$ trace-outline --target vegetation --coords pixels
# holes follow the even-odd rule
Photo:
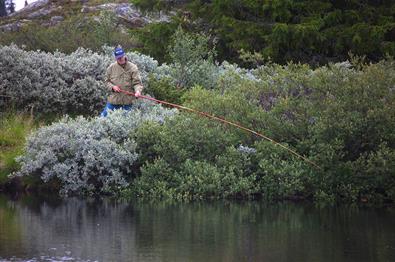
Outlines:
[[[185,113],[172,114],[161,107],[143,103],[131,114],[118,113],[106,119],[89,118],[66,119],[39,130],[29,138],[25,152],[18,160],[22,167],[16,174],[23,177],[31,176],[60,185],[62,193],[115,194],[121,193],[124,197],[188,199],[217,198],[249,198],[262,197],[269,200],[286,199],[313,199],[319,201],[370,202],[393,202],[395,197],[395,137],[393,133],[395,122],[394,90],[395,82],[394,61],[391,57],[376,63],[368,63],[359,58],[314,69],[305,64],[290,63],[283,65],[268,63],[253,70],[245,70],[226,62],[216,66],[209,58],[198,54],[205,48],[190,48],[200,43],[197,36],[192,36],[181,30],[176,41],[187,41],[186,47],[199,64],[186,64],[184,69],[203,67],[201,71],[193,71],[189,74],[179,74],[182,55],[186,52],[181,48],[171,48],[175,62],[161,66],[146,57],[134,54],[142,70],[147,91],[162,90],[156,93],[158,99],[169,98],[189,107],[231,120],[264,134],[314,161],[321,169],[316,168],[277,146],[243,131],[211,120]],[[200,80],[193,72],[204,72],[210,82]],[[96,60],[88,59],[85,67],[89,69],[89,63]],[[189,84],[176,87],[182,80]],[[32,57],[40,57],[40,53],[31,53]],[[67,61],[71,57],[57,54]]]
[[[362,64],[356,61],[352,64],[336,64],[313,70],[306,66],[291,64],[284,66],[272,65],[259,68],[256,73],[261,82],[237,80],[222,93],[218,90],[210,91],[196,87],[183,96],[184,105],[227,118],[259,131],[307,156],[323,169],[319,171],[281,149],[266,141],[262,141],[228,127],[220,127],[211,121],[185,116],[168,121],[163,125],[143,125],[135,135],[141,160],[145,162],[141,170],[141,176],[135,180],[131,193],[144,197],[163,197],[188,198],[242,196],[262,195],[269,199],[300,198],[312,198],[325,201],[339,200],[346,201],[374,201],[393,200],[395,180],[393,168],[394,158],[394,113],[393,76],[394,60],[389,60],[374,64]]]
[[[33,49],[39,45],[48,51],[58,47],[65,52],[29,51],[14,45],[0,47],[0,108],[5,109],[14,108],[19,111],[31,111],[39,115],[85,115],[75,118],[66,117],[29,135],[24,150],[6,134],[14,131],[24,137],[33,128],[23,119],[18,131],[18,118],[5,117],[4,124],[11,121],[15,131],[4,126],[1,161],[3,172],[17,171],[14,176],[31,178],[55,185],[62,194],[120,194],[126,198],[189,199],[221,198],[310,199],[318,201],[393,203],[395,199],[395,80],[393,4],[389,1],[282,1],[190,1],[181,7],[189,11],[167,23],[153,24],[133,32],[144,45],[142,49],[168,63],[160,64],[152,58],[135,52],[127,52],[128,58],[139,66],[147,93],[159,99],[177,103],[233,121],[263,134],[306,157],[321,168],[316,168],[272,143],[230,126],[186,113],[171,110],[142,101],[132,113],[116,112],[106,119],[96,117],[104,103],[106,94],[103,85],[104,70],[112,60],[110,47],[97,48],[117,36],[110,17],[101,19],[101,25],[82,23],[82,31],[87,33],[79,43],[78,36],[70,31],[70,42],[59,43],[57,36],[80,18],[74,18],[57,27],[39,32],[26,49]],[[135,2],[146,9],[167,9],[166,1],[140,1]],[[246,69],[224,60],[238,61],[252,69]],[[17,33],[4,42],[23,36]],[[94,50],[74,47],[85,44]],[[30,43],[21,38],[19,44]],[[18,154],[17,163],[12,160]]]
[[[127,185],[127,180],[133,176],[131,168],[137,158],[135,141],[129,139],[128,134],[134,130],[138,124],[146,119],[159,121],[172,112],[159,109],[154,106],[149,107],[141,105],[142,110],[137,110],[130,113],[116,112],[105,118],[97,118],[89,119],[82,117],[74,119],[64,118],[48,127],[43,127],[30,137],[24,155],[17,159],[23,166],[14,176],[33,176],[40,177],[45,182],[55,182],[60,185],[60,193],[64,195],[71,193],[88,194],[99,193],[103,194],[116,192]]]
[[[40,50],[48,52],[58,51],[69,54],[81,47],[96,51],[100,51],[103,45],[110,45],[115,46],[121,43],[124,48],[130,48],[136,46],[137,41],[126,33],[123,33],[119,28],[115,16],[110,12],[102,12],[96,21],[93,17],[84,15],[73,15],[63,21],[59,24],[55,26],[44,27],[38,22],[34,22],[28,25],[22,27],[19,31],[13,32],[0,32],[0,45],[9,45],[12,43],[24,48],[26,50]]]
[[[4,183],[8,180],[7,176],[11,173],[18,170],[20,167],[15,158],[23,153],[23,149],[26,141],[25,141],[28,136],[35,128],[35,124],[31,117],[32,116],[28,116],[20,114],[9,114],[3,115],[0,119],[0,184]]]
[[[325,0],[307,1],[275,0],[271,1],[249,0],[204,1],[196,0],[184,1],[179,14],[174,18],[173,22],[153,25],[148,29],[142,28],[143,33],[149,30],[149,34],[139,34],[141,41],[145,43],[152,39],[162,39],[144,50],[161,59],[165,58],[164,52],[169,42],[169,31],[174,31],[177,25],[182,25],[184,29],[190,32],[210,32],[217,41],[218,54],[220,59],[239,63],[244,61],[239,57],[245,54],[258,54],[262,59],[261,63],[270,59],[275,62],[283,64],[290,61],[308,63],[314,65],[346,60],[349,52],[358,55],[365,56],[372,61],[377,61],[384,58],[386,54],[395,55],[395,4],[391,1],[333,1]],[[145,10],[166,10],[170,8],[166,1],[160,0],[133,0],[132,2]]]
[[[111,47],[103,47],[102,53],[94,53],[90,50],[79,48],[69,55],[58,52],[53,53],[26,51],[14,45],[0,47],[0,71],[5,73],[0,74],[0,108],[5,111],[11,107],[20,111],[27,110],[32,111],[36,114],[60,114],[78,114],[89,115],[96,114],[104,107],[106,93],[103,84],[106,67],[113,61]],[[157,62],[151,58],[137,53],[128,52],[128,57],[137,64],[142,72],[143,81],[147,79],[147,74],[157,69]]]

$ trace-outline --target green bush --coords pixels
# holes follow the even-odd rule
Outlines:
[[[167,53],[167,49],[171,42],[171,37],[177,29],[177,24],[173,21],[171,22],[155,23],[149,24],[144,27],[140,29],[136,29],[132,30],[131,36],[137,38],[140,44],[138,48],[143,53],[149,55],[153,57],[157,60],[162,63],[171,61]]]
[[[187,32],[180,27],[175,32],[171,39],[171,43],[168,48],[168,52],[172,63],[172,68],[174,71],[174,77],[176,81],[176,86],[184,88],[199,85],[210,86],[212,82],[210,78],[213,74],[212,72],[217,68],[213,65],[215,54],[215,49],[209,46],[209,37],[203,34],[192,34]]]
[[[213,161],[217,155],[224,151],[226,147],[236,143],[237,139],[233,133],[216,122],[200,117],[191,115],[184,115],[182,114],[166,121],[163,125],[147,124],[138,129],[134,135],[138,145],[136,150],[143,156],[147,158],[140,158],[140,161],[151,161],[157,158],[161,158],[173,166],[177,166],[189,159],[201,161]]]
[[[257,193],[255,179],[251,172],[244,173],[248,168],[252,168],[242,153],[233,148],[239,143],[233,131],[211,120],[196,116],[182,114],[168,120],[163,124],[147,123],[139,127],[133,137],[137,143],[137,151],[139,155],[139,162],[141,166],[141,176],[136,179],[132,187],[132,192],[141,197],[147,197],[164,198],[169,197],[183,199],[210,198],[217,198],[243,196],[247,196]]]
[[[150,72],[147,91],[159,98],[170,101],[232,121],[267,136],[317,164],[317,168],[283,148],[250,133],[205,117],[183,112],[170,119],[160,117],[142,122],[131,132],[127,132],[123,139],[134,141],[132,165],[130,169],[134,176],[124,183],[123,192],[128,196],[188,199],[242,197],[246,198],[260,196],[270,200],[309,198],[317,201],[374,202],[394,202],[394,193],[395,111],[395,62],[391,57],[376,64],[366,63],[360,58],[313,69],[305,64],[290,63],[283,65],[268,63],[253,70],[242,69],[229,63],[215,64],[198,52],[206,50],[204,45],[194,54],[187,53],[194,63],[190,63],[179,54],[185,53],[185,46],[191,47],[193,35],[184,35],[180,30],[181,37],[189,45],[175,45],[173,51],[179,55],[175,64],[157,66],[155,62],[145,56],[140,59],[145,78]],[[188,68],[205,69],[209,85],[198,82],[200,76],[194,71],[185,75],[189,85],[175,87],[182,62]],[[47,147],[40,147],[29,157],[43,156],[36,170],[55,155],[46,153]],[[105,152],[110,155],[116,146],[107,144],[94,152]],[[54,149],[58,150],[59,134],[57,129],[50,132],[58,135],[52,137]],[[113,124],[134,124],[120,115]],[[33,71],[24,79],[24,83],[40,78]],[[89,53],[79,51],[71,57],[81,62],[80,55]],[[63,164],[58,174],[70,174]],[[35,52],[29,52],[29,57],[36,66]],[[38,141],[44,144],[49,139],[43,134]],[[63,61],[68,56],[57,54],[59,61]],[[86,62],[77,64],[82,68],[92,64]],[[8,63],[15,60],[5,59],[4,66],[9,69]],[[76,82],[76,89],[84,87],[83,83]],[[285,13],[275,19],[287,19]],[[60,126],[61,132],[68,132],[64,126]],[[80,176],[78,169],[73,175]],[[84,145],[76,140],[75,145]],[[93,102],[87,98],[84,103]],[[86,140],[83,135],[77,139]],[[30,173],[28,168],[23,174]],[[19,54],[25,52],[14,50]],[[202,65],[202,61],[210,62]],[[52,111],[58,108],[54,105]],[[93,70],[99,74],[100,70]]]
[[[282,148],[267,141],[260,141],[255,145],[257,152],[255,156],[254,156],[257,162],[256,173],[260,191],[266,199],[272,200],[275,199],[282,199],[305,198],[306,196],[309,181],[311,176],[315,175],[316,171],[313,167],[297,158]]]
[[[176,193],[175,193],[178,183],[178,177],[175,172],[170,166],[171,165],[162,159],[158,158],[149,164],[145,165],[141,168],[141,176],[134,180],[131,187],[123,191],[123,195],[127,198],[136,197],[148,199],[176,198]]]
[[[181,98],[185,92],[186,90],[181,88],[177,88],[174,83],[173,79],[169,77],[165,77],[160,79],[156,79],[155,77],[151,76],[148,81],[148,85],[146,89],[145,88],[145,92],[150,94],[154,96],[156,99],[163,100],[167,102],[178,104],[181,104]]]
[[[141,198],[168,198],[188,200],[195,199],[239,197],[249,197],[258,192],[254,176],[239,176],[235,169],[241,169],[234,165],[230,168],[225,169],[209,163],[205,161],[199,161],[188,159],[177,167],[165,161],[161,158],[157,158],[153,162],[147,163],[141,168],[141,176],[134,180],[133,184],[128,193]]]
[[[247,52],[260,54],[263,59],[270,59],[277,63],[285,64],[291,61],[307,63],[315,66],[329,63],[334,61],[338,62],[347,59],[350,51],[355,54],[364,55],[371,61],[377,61],[384,58],[386,54],[395,55],[394,18],[394,6],[392,1],[331,1],[327,0],[319,1],[270,1],[246,0],[206,1],[194,0],[192,1],[180,1],[185,4],[181,8],[189,15],[184,19],[179,19],[177,25],[181,25],[189,32],[211,32],[217,41],[217,49],[220,60],[224,60],[241,63],[240,53]],[[168,3],[162,0],[136,0],[135,3],[145,9],[168,10]],[[158,47],[151,44],[152,48],[158,51]]]
[[[286,150],[243,131],[226,125],[220,127],[236,137],[227,143],[216,133],[210,134],[206,126],[195,125],[182,118],[175,118],[172,129],[166,129],[166,125],[158,127],[158,131],[145,141],[154,141],[148,149],[151,154],[148,162],[159,158],[166,162],[187,189],[192,183],[197,187],[195,194],[211,196],[210,190],[199,184],[194,176],[185,182],[184,174],[190,172],[185,167],[201,168],[201,173],[207,175],[201,166],[207,165],[207,169],[212,171],[214,177],[224,179],[221,175],[235,174],[238,179],[246,179],[246,186],[235,186],[244,190],[228,190],[229,194],[222,192],[221,196],[236,196],[243,192],[245,196],[261,195],[268,199],[314,198],[318,201],[343,201],[347,202],[366,201],[393,201],[394,179],[391,162],[394,154],[395,141],[393,131],[394,127],[394,60],[388,59],[376,64],[364,64],[362,60],[357,59],[351,62],[333,64],[313,70],[306,65],[290,64],[285,66],[269,65],[262,66],[252,73],[261,81],[253,81],[237,77],[232,80],[232,85],[220,86],[213,90],[207,90],[196,87],[186,92],[183,97],[184,105],[240,123],[262,133],[315,162],[319,169],[296,157]],[[245,157],[232,152],[231,148],[238,148],[240,144],[257,151]],[[201,143],[203,136],[211,141],[219,137],[220,151]],[[201,154],[194,148],[200,148],[206,154]],[[180,184],[171,184],[177,189]],[[196,136],[199,131],[202,136]]]

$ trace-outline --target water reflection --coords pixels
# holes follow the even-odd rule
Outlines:
[[[28,197],[15,201],[0,196],[0,259],[10,260],[55,261],[63,260],[76,261],[395,261],[395,213],[393,209],[333,208],[317,208],[311,205],[295,204],[281,204],[269,205],[258,202],[234,202],[182,203],[121,203],[109,200],[43,199]]]

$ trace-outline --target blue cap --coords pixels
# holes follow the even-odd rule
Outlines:
[[[114,51],[114,55],[116,59],[118,59],[124,56],[125,54],[124,50],[120,47],[116,48]]]

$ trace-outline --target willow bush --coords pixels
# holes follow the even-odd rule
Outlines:
[[[261,196],[270,199],[314,198],[318,201],[351,201],[378,202],[394,200],[395,175],[393,165],[395,141],[393,133],[395,120],[394,101],[394,60],[388,59],[375,64],[367,64],[362,61],[355,61],[333,64],[312,70],[309,66],[292,63],[284,66],[268,64],[250,72],[255,78],[238,77],[228,78],[230,85],[223,84],[212,90],[196,87],[186,92],[182,98],[184,105],[228,119],[260,132],[315,162],[320,168],[315,167],[279,147],[245,132],[228,126],[219,126],[210,120],[195,119],[190,116],[180,116],[162,125],[142,126],[136,132],[136,141],[143,147],[138,147],[141,156],[142,170],[141,176],[135,180],[131,191],[140,196],[188,198],[214,197]],[[249,149],[248,161],[245,154],[234,153],[244,148]],[[220,189],[216,185],[221,181],[228,186]],[[200,176],[206,172],[212,172],[210,178]],[[163,167],[163,174],[175,174],[159,176]],[[204,162],[207,169],[200,169]],[[196,169],[196,173],[190,172],[189,169]],[[210,182],[200,184],[202,180]]]
[[[109,116],[105,118],[98,117],[94,118],[88,118],[80,117],[73,119],[67,117],[49,126],[39,129],[30,136],[24,154],[16,160],[23,166],[13,176],[34,176],[39,177],[45,182],[55,182],[60,184],[60,194],[92,194],[96,193],[107,194],[112,194],[127,186],[129,181],[133,178],[132,166],[138,157],[136,150],[136,142],[128,136],[144,121],[164,122],[164,118],[171,116],[173,112],[151,104],[142,103],[139,108],[130,112],[118,111],[110,112]]]
[[[372,202],[394,201],[395,175],[394,171],[395,127],[395,62],[391,57],[376,63],[365,63],[361,58],[312,69],[306,64],[290,63],[283,65],[268,63],[252,70],[243,69],[232,63],[210,64],[207,71],[213,82],[209,85],[194,80],[196,75],[187,75],[191,83],[178,94],[173,88],[177,81],[176,66],[163,64],[159,66],[155,60],[138,54],[130,54],[142,70],[148,91],[156,90],[182,104],[241,124],[265,135],[308,158],[321,168],[316,168],[282,148],[244,131],[204,118],[183,112],[171,118],[166,118],[170,113],[159,106],[142,104],[143,109],[125,115],[121,113],[107,119],[93,118],[81,118],[66,120],[38,130],[29,140],[26,151],[20,159],[21,169],[18,174],[39,176],[46,181],[53,179],[60,181],[63,193],[87,192],[106,193],[121,192],[128,197],[193,199],[212,198],[263,197],[270,200],[307,198],[319,201]],[[41,105],[51,105],[45,110],[65,110],[55,104],[56,97],[40,97],[42,88],[54,89],[49,80],[56,79],[55,83],[65,83],[76,86],[74,90],[85,89],[84,84],[90,81],[100,82],[102,68],[95,66],[101,61],[110,61],[110,49],[105,49],[102,55],[80,50],[70,56],[59,53],[26,52],[15,47],[3,47],[0,51],[6,55],[14,52],[24,59],[42,65],[35,73],[26,69],[26,83],[10,90],[8,83],[14,81],[13,74],[6,65],[20,64],[10,58],[3,60],[2,89],[20,95],[26,105],[38,99]],[[96,98],[77,94],[67,96],[69,103],[75,107],[77,103],[95,104]],[[70,76],[75,71],[64,61],[79,61],[76,66],[81,78],[68,83],[63,75]],[[49,63],[55,70],[46,69],[43,57],[59,59],[59,63]],[[65,97],[70,88],[58,88],[56,95]],[[47,74],[49,87],[37,84]],[[23,92],[23,86],[30,92]]]
[[[62,114],[83,114],[88,115],[97,114],[105,104],[106,91],[103,81],[106,68],[113,61],[112,54],[113,48],[104,46],[102,53],[96,53],[84,48],[80,48],[68,55],[59,52],[49,53],[38,51],[26,51],[14,45],[9,46],[0,46],[0,95],[0,108],[5,109],[13,107],[17,110],[32,110],[37,113],[45,114],[49,113]],[[158,63],[152,58],[137,53],[127,52],[129,59],[139,67],[144,83],[147,79],[148,74],[158,68]]]

